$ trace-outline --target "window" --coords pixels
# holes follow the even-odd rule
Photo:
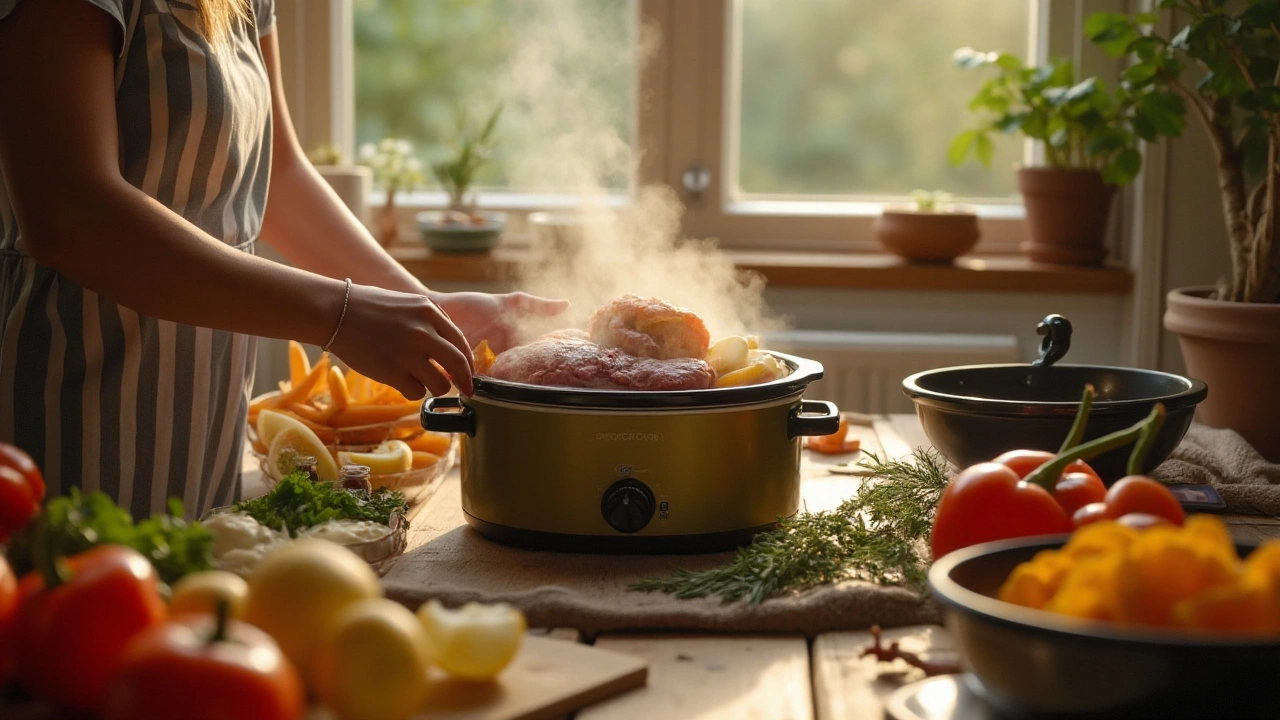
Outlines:
[[[554,2],[513,2],[509,0],[357,0],[353,6],[355,138],[357,145],[389,137],[408,138],[425,164],[444,154],[460,114],[480,124],[500,102],[502,106],[493,161],[482,170],[477,184],[485,193],[501,189],[530,193],[554,193],[574,188],[588,172],[604,189],[625,193],[630,182],[627,163],[607,163],[633,142],[635,84],[633,55],[618,49],[633,46],[637,13],[632,0],[558,0]]]
[[[566,191],[589,181],[621,198],[637,184],[662,183],[678,190],[686,204],[684,231],[693,237],[719,237],[725,246],[878,251],[869,229],[883,202],[900,199],[915,188],[940,189],[980,205],[984,233],[978,252],[1012,252],[1023,233],[1010,168],[1028,149],[1014,138],[999,147],[992,169],[948,166],[945,149],[952,136],[969,121],[967,101],[983,76],[953,67],[949,56],[962,45],[1040,56],[1073,55],[1084,73],[1116,72],[1081,46],[1079,25],[1088,13],[1126,8],[1123,0],[558,0],[277,0],[282,23],[301,36],[285,49],[305,111],[294,113],[307,147],[335,140],[351,145],[391,135],[413,139],[425,162],[436,158],[460,106],[481,117],[500,99],[504,106],[497,160],[481,176],[482,204],[516,210],[574,203]],[[429,193],[407,199],[404,209],[441,203],[441,195]]]
[[[965,46],[1028,55],[1032,3],[1028,0],[811,0],[801,3],[776,0],[740,0],[734,4],[735,45],[730,114],[730,198],[805,196],[901,198],[916,188],[939,189],[969,198],[1009,200],[1016,192],[1011,173],[997,171],[1020,161],[1024,144],[1011,137],[999,144],[992,172],[977,166],[954,168],[945,161],[948,141],[971,122],[964,109],[983,79],[980,74],[959,69],[949,61],[954,49]]]

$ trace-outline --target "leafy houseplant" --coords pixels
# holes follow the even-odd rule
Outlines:
[[[412,144],[406,139],[387,138],[375,143],[366,143],[360,147],[360,160],[372,170],[375,184],[386,193],[386,200],[380,211],[377,223],[377,237],[382,247],[388,247],[396,241],[399,235],[395,203],[397,193],[401,191],[411,191],[421,184],[423,180],[421,161],[413,154]]]
[[[1275,358],[1280,352],[1280,35],[1280,3],[1275,0],[1160,0],[1159,8],[1172,14],[1177,29],[1166,37],[1156,30],[1160,15],[1096,14],[1085,22],[1085,35],[1114,55],[1133,59],[1123,75],[1131,91],[1179,98],[1166,121],[1180,123],[1188,106],[1208,136],[1214,151],[1232,275],[1216,287],[1174,289],[1169,292],[1165,326],[1177,334],[1190,373],[1208,381],[1211,393],[1196,417],[1207,424],[1236,429],[1269,459],[1280,462],[1280,434],[1274,430],[1274,402],[1280,395],[1280,374],[1275,373]],[[1198,78],[1184,78],[1187,69],[1196,69]]]
[[[1138,149],[1138,139],[1152,139],[1158,135],[1176,135],[1182,128],[1179,111],[1182,103],[1176,96],[1150,88],[1139,89],[1125,84],[1110,92],[1096,76],[1077,81],[1072,63],[1060,59],[1039,67],[1026,65],[1015,55],[960,48],[952,59],[965,69],[990,68],[997,74],[985,82],[970,102],[970,109],[980,114],[978,125],[955,136],[949,148],[949,160],[959,165],[972,155],[988,167],[993,154],[992,133],[1018,134],[1043,143],[1046,168],[1019,168],[1018,179],[1027,210],[1030,240],[1021,247],[1034,260],[1096,265],[1106,256],[1102,241],[1115,187],[1131,183],[1141,168],[1142,156]]]
[[[330,186],[344,203],[360,221],[364,223],[367,210],[367,198],[371,190],[372,176],[369,168],[351,163],[341,148],[336,145],[329,144],[316,147],[308,156],[314,168]]]
[[[976,215],[971,208],[953,205],[951,194],[939,191],[916,190],[912,194],[913,206],[886,206],[873,225],[873,233],[886,250],[909,261],[920,262],[949,262],[971,250],[978,241],[980,233]]]
[[[418,224],[424,240],[432,249],[451,251],[486,251],[496,245],[506,220],[504,212],[478,212],[476,193],[473,188],[476,176],[490,159],[495,145],[494,133],[503,108],[499,103],[481,126],[475,127],[466,112],[459,112],[455,134],[449,144],[449,155],[431,165],[432,174],[448,195],[448,203],[444,212],[426,212],[418,214]]]

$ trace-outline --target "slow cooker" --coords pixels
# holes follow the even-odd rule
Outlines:
[[[462,507],[468,524],[494,541],[523,547],[580,552],[712,552],[741,545],[800,509],[800,437],[831,434],[838,429],[839,413],[831,402],[801,399],[808,384],[822,377],[822,366],[813,360],[770,352],[792,371],[785,377],[759,385],[687,391],[619,391],[537,386],[476,376],[472,397],[432,397],[424,403],[421,419],[426,430],[460,433]]]

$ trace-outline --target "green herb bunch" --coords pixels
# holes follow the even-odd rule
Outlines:
[[[954,52],[954,63],[965,69],[992,68],[997,74],[985,82],[970,102],[969,109],[980,114],[978,125],[955,136],[949,148],[949,161],[958,166],[972,154],[985,166],[989,166],[995,150],[990,137],[993,133],[1016,134],[1042,142],[1048,167],[1099,170],[1107,183],[1118,187],[1132,182],[1143,165],[1137,141],[1181,134],[1184,125],[1182,99],[1173,93],[1148,85],[1137,85],[1126,82],[1110,92],[1096,76],[1076,81],[1073,63],[1059,58],[1039,67],[1025,65],[1021,59],[1009,53],[982,52],[966,47]]]
[[[171,584],[186,575],[212,568],[213,535],[199,523],[183,520],[183,503],[175,498],[169,501],[168,514],[158,514],[135,524],[130,514],[103,492],[83,493],[73,486],[67,495],[50,499],[41,513],[11,544],[7,555],[17,574],[24,574],[34,568],[32,551],[37,538],[43,538],[52,554],[59,556],[74,555],[103,544],[119,544],[137,550],[151,561],[162,581]]]
[[[701,571],[676,570],[670,577],[645,579],[633,585],[634,590],[667,593],[683,599],[716,595],[727,602],[741,600],[756,604],[780,594],[858,578],[881,584],[896,584],[923,591],[929,563],[928,543],[934,513],[952,469],[935,449],[916,449],[909,460],[882,460],[872,453],[858,465],[870,473],[856,493],[833,511],[801,514],[780,521],[776,530],[761,534],[724,566]]]
[[[475,198],[467,196],[479,171],[490,157],[495,144],[492,137],[503,107],[499,104],[479,129],[472,128],[467,115],[459,110],[456,132],[450,143],[451,156],[432,165],[433,174],[449,196],[448,210],[470,213],[474,210]]]
[[[329,482],[311,480],[306,472],[296,471],[284,477],[268,494],[238,503],[232,509],[248,514],[261,524],[296,536],[300,530],[318,525],[330,520],[368,520],[388,525],[394,512],[406,513],[408,505],[402,492],[383,487],[371,492],[346,489]]]

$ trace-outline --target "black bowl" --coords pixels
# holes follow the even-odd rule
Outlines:
[[[949,367],[914,374],[903,381],[904,392],[912,399],[928,440],[950,461],[961,468],[992,459],[1007,450],[1021,449],[1057,451],[1069,432],[1086,384],[1092,384],[1097,392],[1087,427],[1086,441],[1125,428],[1147,417],[1156,401],[1165,405],[1167,417],[1145,460],[1143,472],[1149,472],[1170,455],[1189,427],[1197,404],[1208,395],[1205,382],[1153,370],[1084,365],[1054,365],[1042,367],[1012,364]],[[1131,446],[1127,445],[1088,461],[1108,485],[1124,475]]]
[[[991,542],[955,551],[936,561],[929,571],[929,590],[943,606],[946,623],[966,669],[978,681],[983,696],[1005,715],[1045,717],[1280,717],[1280,695],[1273,684],[1280,665],[1280,639],[1233,638],[1158,628],[1144,628],[1078,619],[995,600],[998,588],[1014,567],[1042,550],[1062,547],[1067,535]],[[1237,546],[1242,556],[1253,550],[1251,545]]]

